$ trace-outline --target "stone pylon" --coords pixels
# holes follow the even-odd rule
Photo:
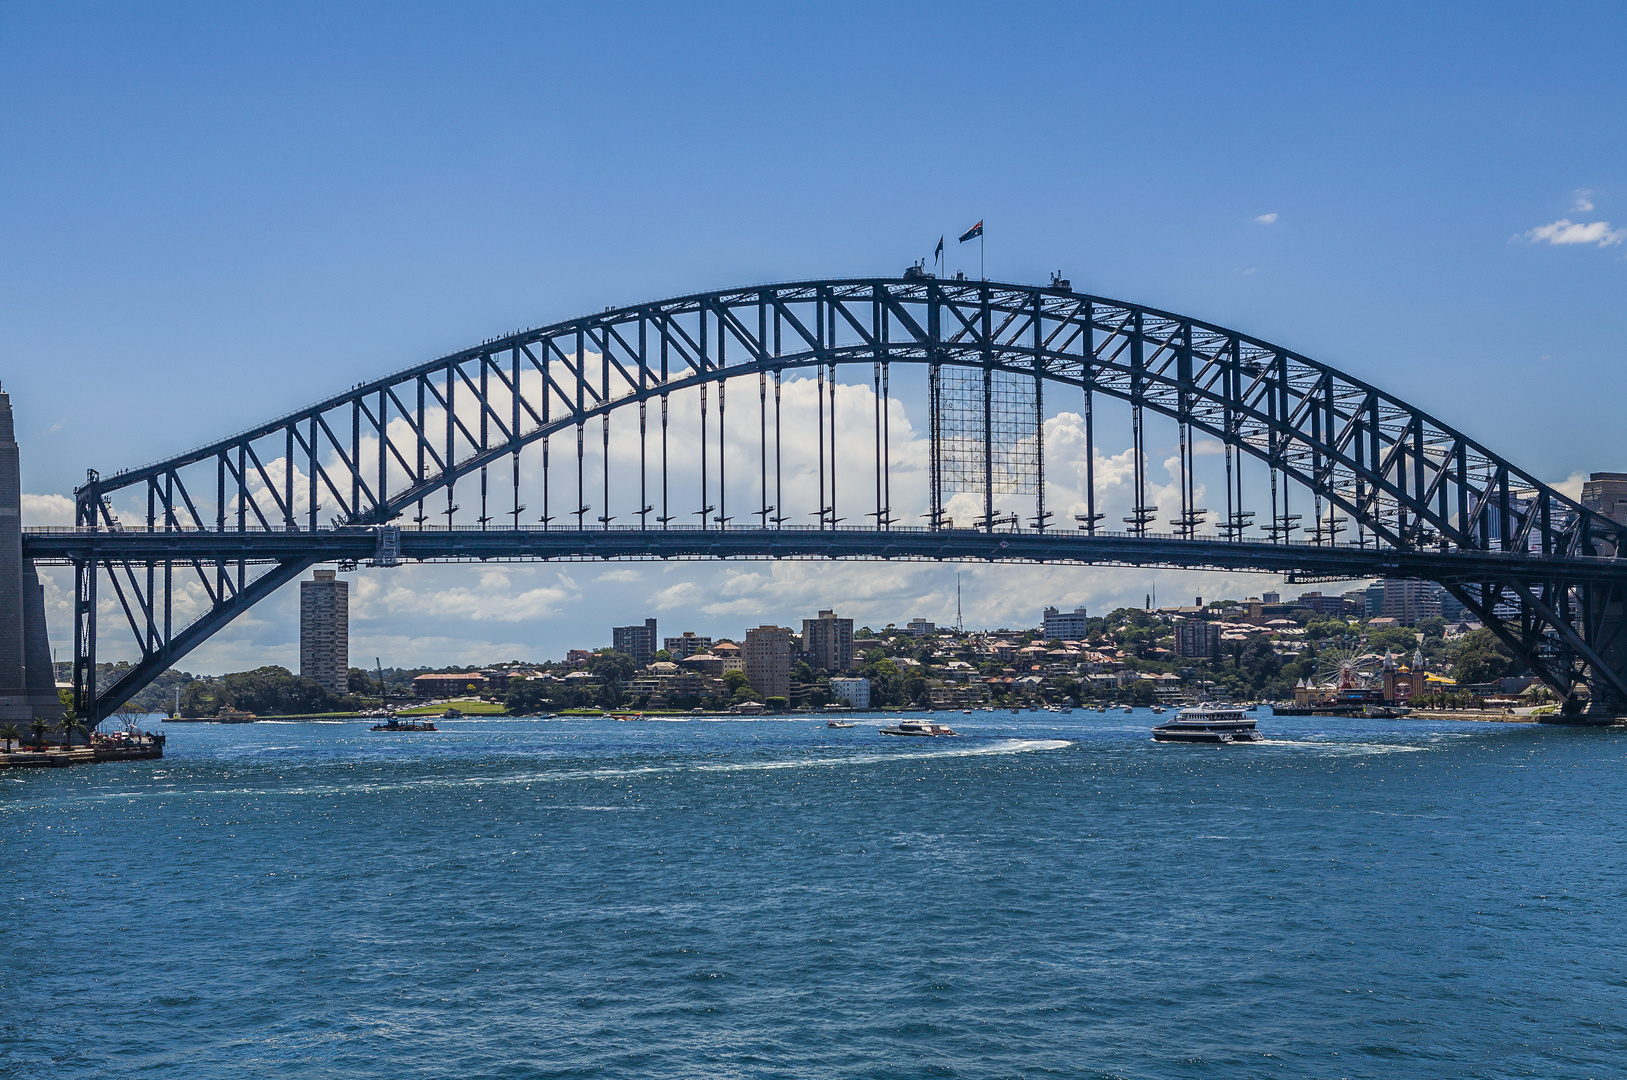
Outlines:
[[[54,723],[64,715],[57,692],[46,627],[43,588],[31,560],[25,560],[22,553],[20,511],[21,490],[19,456],[9,395],[0,391],[0,722],[25,723],[38,718]]]

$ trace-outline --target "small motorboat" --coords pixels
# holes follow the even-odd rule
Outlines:
[[[931,737],[958,736],[959,733],[946,725],[924,721],[904,720],[893,726],[878,729],[881,734],[896,736]]]
[[[855,722],[836,719],[831,719],[826,722],[827,728],[840,729],[846,729],[853,728],[857,726]]]

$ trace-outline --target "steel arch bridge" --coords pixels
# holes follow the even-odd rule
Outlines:
[[[1595,713],[1627,708],[1626,527],[1577,503],[1429,414],[1350,375],[1244,333],[1144,306],[1077,293],[1059,278],[1046,287],[930,277],[914,267],[901,278],[822,280],[746,287],[628,306],[512,334],[397,372],[181,456],[89,480],[76,491],[76,527],[27,531],[25,555],[74,568],[75,708],[95,723],[238,615],[313,565],[509,559],[844,558],[1104,563],[1285,572],[1302,580],[1386,576],[1440,582],[1561,695],[1587,682]],[[929,420],[924,490],[895,494],[893,376],[924,389]],[[1083,468],[1066,525],[1047,506],[1046,417],[1061,405],[1083,421]],[[96,685],[98,610],[110,592],[141,656],[112,686]],[[1128,412],[1128,472],[1108,483],[1097,475],[1102,404]],[[1175,429],[1170,486],[1150,479],[1154,423]],[[745,388],[747,423],[726,428],[726,390]],[[854,439],[853,389],[863,388],[869,431]],[[817,471],[799,450],[786,459],[782,432],[817,447]],[[1109,486],[1128,502],[1122,528],[1108,527]],[[786,427],[784,392],[799,379],[801,408]],[[1222,477],[1225,510],[1198,507]]]

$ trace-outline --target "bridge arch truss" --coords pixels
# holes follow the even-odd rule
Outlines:
[[[510,334],[358,386],[297,412],[161,462],[89,480],[76,491],[76,527],[26,536],[28,555],[75,566],[75,695],[80,714],[98,720],[234,618],[315,563],[485,558],[795,557],[990,559],[1250,568],[1322,578],[1409,576],[1439,581],[1561,694],[1588,680],[1595,704],[1615,710],[1627,702],[1627,642],[1622,641],[1626,527],[1581,505],[1427,413],[1339,370],[1244,333],[1148,307],[1051,287],[915,277],[766,284],[635,305]],[[1083,513],[1057,522],[1042,474],[1022,511],[996,506],[1003,443],[990,402],[995,381],[1032,383],[1032,439],[1043,442],[1047,409],[1065,401],[1085,422]],[[905,525],[894,506],[890,401],[895,370],[925,372],[930,454],[922,526]],[[783,379],[812,376],[818,408],[818,497],[812,509],[787,506],[780,441]],[[1095,418],[1102,401],[1129,409],[1133,474],[1125,528],[1109,529],[1097,501]],[[946,464],[942,425],[945,373],[986,390],[980,492]],[[836,443],[839,376],[868,387],[874,404],[874,477],[853,475]],[[113,686],[95,685],[98,595],[111,590],[141,657]],[[1179,507],[1161,532],[1147,474],[1147,418],[1177,426]],[[756,475],[729,477],[724,411],[743,386],[758,435]],[[1225,459],[1224,510],[1199,508],[1193,454],[1200,438],[1219,444]],[[611,469],[611,419],[637,417],[638,474]],[[674,455],[699,464],[699,491],[672,492]],[[953,495],[973,496],[981,509],[957,525],[945,508]],[[1243,487],[1244,461],[1270,475],[1270,494]],[[176,617],[183,588],[204,599]],[[587,463],[597,448],[602,466],[592,491]],[[699,416],[675,416],[675,401],[699,408]]]

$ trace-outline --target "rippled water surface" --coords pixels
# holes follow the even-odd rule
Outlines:
[[[465,720],[434,734],[372,734],[363,723],[172,725],[165,761],[1,773],[0,1077],[309,1077],[1615,1077],[1627,1074],[1627,733],[1468,723],[1262,718],[1266,745],[1201,748],[1150,743],[1150,714],[955,714],[961,740],[884,739],[873,721],[839,731],[812,720],[664,722]]]

